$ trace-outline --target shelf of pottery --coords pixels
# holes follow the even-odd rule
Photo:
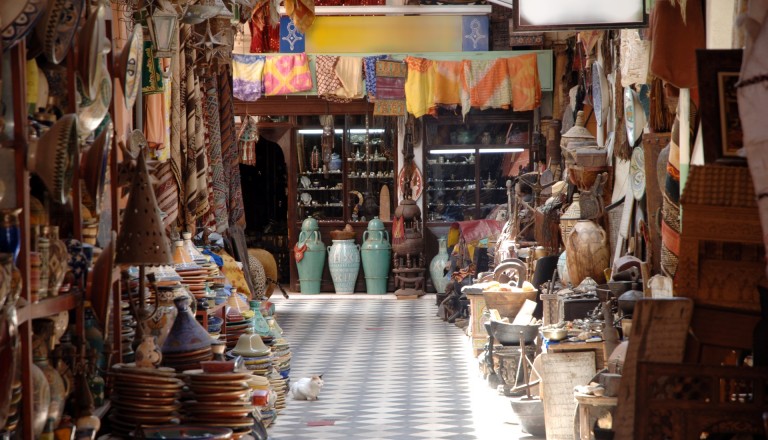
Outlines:
[[[334,116],[312,116],[302,117],[302,128],[297,130],[298,178],[296,195],[297,199],[297,218],[302,219],[311,216],[321,221],[366,221],[375,216],[384,213],[389,221],[389,214],[394,207],[394,200],[390,195],[394,187],[394,174],[395,166],[392,148],[394,134],[392,130],[371,126],[369,117],[365,115],[338,115]]]

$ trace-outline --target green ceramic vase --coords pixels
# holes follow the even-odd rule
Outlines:
[[[361,255],[366,283],[366,289],[368,294],[385,294],[387,291],[387,284],[389,273],[391,257],[391,246],[389,242],[389,235],[385,228],[383,222],[377,217],[375,217],[369,222],[367,230],[363,233],[363,243],[361,247]]]
[[[298,271],[300,283],[300,289],[303,294],[319,294],[322,279],[322,275],[326,257],[326,247],[322,241],[317,220],[309,216],[302,224],[299,239],[294,248],[294,254]]]

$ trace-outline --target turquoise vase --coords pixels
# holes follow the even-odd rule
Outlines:
[[[367,293],[370,294],[385,294],[387,291],[387,284],[389,273],[391,254],[391,246],[389,242],[389,235],[385,228],[383,223],[378,217],[374,217],[368,224],[368,228],[363,234],[363,242],[360,253],[365,276]]]
[[[271,335],[271,329],[261,310],[261,301],[256,300],[252,300],[248,302],[253,312],[254,310],[254,317],[252,318],[252,322],[255,333],[256,333],[263,337],[267,337]]]
[[[309,216],[302,224],[302,226],[298,241],[294,248],[294,254],[298,271],[300,283],[300,289],[303,294],[319,294],[322,278],[323,268],[325,264],[326,252],[325,246],[321,239],[317,220]]]
[[[447,241],[446,237],[442,237],[438,238],[439,250],[438,254],[431,260],[429,268],[432,283],[437,293],[445,293],[445,289],[448,283],[444,271],[449,260],[449,256],[447,252]]]
[[[360,266],[360,255],[359,246],[354,243],[354,239],[347,240],[332,240],[333,244],[328,247],[328,263],[334,286],[336,293],[343,294],[353,294]]]

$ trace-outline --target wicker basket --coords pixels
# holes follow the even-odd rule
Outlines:
[[[483,296],[488,309],[494,309],[498,310],[499,314],[502,318],[506,317],[513,320],[527,299],[535,302],[537,291],[533,290],[528,292],[491,291],[484,291]]]
[[[561,231],[563,244],[567,242],[567,238],[574,226],[581,218],[579,199],[579,193],[573,195],[573,201],[562,215],[561,214],[559,225]]]

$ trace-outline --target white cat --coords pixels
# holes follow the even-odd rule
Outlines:
[[[320,391],[324,385],[324,382],[321,375],[317,376],[314,376],[310,378],[302,378],[291,384],[290,391],[292,393],[295,400],[317,400]]]

